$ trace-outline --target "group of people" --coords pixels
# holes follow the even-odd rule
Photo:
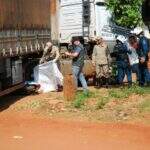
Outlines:
[[[106,43],[101,37],[98,37],[94,40],[96,40],[96,44],[94,47],[92,55],[92,63],[95,68],[96,72],[96,80],[100,87],[101,83],[105,82],[105,84],[109,85],[109,78],[112,71],[111,65],[112,61],[112,58],[115,58],[115,60],[117,68],[117,74],[116,81],[119,85],[123,84],[125,76],[126,75],[127,76],[127,80],[129,85],[132,85],[132,73],[136,73],[136,77],[138,82],[140,86],[149,85],[150,85],[150,71],[147,66],[150,55],[149,49],[150,50],[149,40],[144,36],[144,31],[140,28],[133,30],[127,39],[123,36],[119,35],[116,39],[116,44],[115,44],[113,52],[110,53],[110,52]],[[74,37],[71,42],[71,45],[72,51],[68,52],[70,51],[65,52],[65,55],[72,58],[72,68],[76,86],[78,86],[78,80],[80,80],[82,86],[84,91],[84,93],[88,93],[88,88],[86,80],[82,71],[84,66],[84,62],[86,54],[86,51],[83,44],[81,44],[81,39],[80,41],[79,37]],[[43,55],[43,56],[40,61],[40,63],[44,63],[46,61],[50,61],[57,62],[59,58],[60,54],[59,55],[59,50],[55,45],[54,47],[50,41],[46,45]]]
[[[82,45],[79,37],[76,37],[72,39],[71,43],[72,51],[68,52],[70,51],[65,52],[65,55],[72,58],[72,69],[76,85],[77,87],[78,85],[78,79],[79,79],[81,83],[85,94],[88,94],[88,88],[86,80],[83,74],[82,69],[84,65],[85,51],[84,46]],[[40,64],[44,63],[48,61],[53,61],[51,62],[57,63],[59,59],[60,55],[58,47],[53,45],[51,42],[47,42],[44,50],[43,55],[40,61]]]
[[[128,83],[130,86],[132,83],[132,73],[136,73],[136,79],[140,86],[149,85],[150,85],[150,71],[148,68],[148,64],[150,48],[149,42],[148,38],[145,37],[142,28],[136,28],[132,31],[131,32],[131,36],[130,34],[127,40],[124,36],[118,36],[116,40],[116,44],[113,51],[112,56],[116,58],[117,68],[118,72],[117,77],[117,82],[118,84],[122,84],[125,76],[126,74]]]
[[[93,51],[92,58],[93,65],[96,67],[96,77],[98,81],[98,85],[102,83],[102,80],[106,79],[105,85],[106,84],[108,84],[109,74],[110,76],[111,68],[112,58],[115,58],[117,69],[116,83],[120,85],[122,85],[124,81],[125,75],[127,76],[128,85],[132,85],[132,73],[135,73],[136,75],[137,82],[139,82],[139,85],[142,86],[146,85],[150,85],[150,71],[148,68],[148,63],[150,52],[150,47],[148,38],[144,36],[144,32],[143,32],[142,28],[139,27],[134,29],[131,33],[128,38],[123,37],[125,36],[120,35],[116,37],[116,43],[114,47],[113,51],[111,54],[110,52],[107,45],[102,38],[97,38],[96,40],[96,44]]]

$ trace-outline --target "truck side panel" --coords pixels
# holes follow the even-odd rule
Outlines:
[[[103,6],[95,5],[96,22],[96,35],[99,36],[103,37],[104,39],[108,41],[112,41],[115,40],[115,35],[112,31],[111,27],[109,26],[112,24],[111,19],[111,14],[109,10],[107,10],[106,6]]]
[[[42,50],[44,46],[44,45],[50,38],[51,32],[50,11],[50,0],[0,0],[0,57],[11,56],[15,56],[35,52],[33,51]]]
[[[84,4],[82,0],[75,0],[77,1],[69,0],[62,0],[60,4],[60,25],[61,43],[68,43],[72,36],[82,36],[86,38],[88,35],[88,38],[97,36],[101,36],[105,38],[103,39],[110,40],[114,40],[114,36],[115,37],[111,30],[110,25],[111,14],[106,8],[106,6],[98,6],[94,1],[90,0],[88,1],[89,5],[89,11],[87,11],[89,14],[89,27],[88,24],[86,28],[84,25],[84,15],[86,16],[87,14],[83,14],[87,12],[85,11],[84,10]],[[107,30],[106,28],[107,26]]]
[[[83,22],[82,19],[82,5],[81,3],[79,4],[72,5],[59,6],[61,7],[60,10],[60,37],[61,41],[59,42],[64,43],[69,43],[71,39],[72,36],[82,36],[83,33],[82,28],[83,24],[81,23]]]
[[[50,28],[50,6],[50,0],[11,0],[0,0],[0,28],[1,30],[8,29],[45,29]]]

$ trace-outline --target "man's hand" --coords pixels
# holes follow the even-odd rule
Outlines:
[[[95,68],[96,65],[95,62],[92,62],[92,64]]]
[[[55,63],[58,61],[55,59],[53,59],[52,62]]]
[[[144,63],[145,62],[145,58],[143,57],[141,57],[140,60],[141,63]]]
[[[70,56],[70,53],[69,52],[65,52],[65,55]]]

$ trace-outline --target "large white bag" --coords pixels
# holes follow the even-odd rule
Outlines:
[[[48,62],[47,62],[43,64],[39,65],[34,68],[34,79],[36,83],[40,84],[40,88],[39,91],[45,93],[52,91],[56,91],[58,89],[58,85],[63,85],[63,77],[58,68],[56,63],[55,63],[51,61],[50,61]]]

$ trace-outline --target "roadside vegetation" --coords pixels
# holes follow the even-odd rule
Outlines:
[[[18,111],[29,111],[38,114],[46,115],[52,117],[61,117],[71,119],[75,119],[95,121],[112,122],[133,121],[137,121],[141,120],[143,122],[150,123],[150,87],[140,87],[135,85],[129,88],[128,87],[116,88],[104,89],[106,88],[96,89],[92,87],[90,89],[90,93],[87,95],[83,94],[81,91],[77,93],[75,100],[70,102],[63,100],[63,93],[49,93],[46,95],[36,95],[31,97],[27,97],[27,100],[23,100],[23,102],[19,101],[16,105],[12,106],[12,109]],[[145,120],[145,116],[146,114],[146,119]]]
[[[142,24],[142,20],[141,11],[142,4],[144,0],[123,0],[125,1],[119,0],[106,0],[107,6],[110,11],[111,9],[111,11],[113,15],[113,19],[116,24],[120,26],[131,28],[133,28],[137,26],[137,25],[141,25]]]

